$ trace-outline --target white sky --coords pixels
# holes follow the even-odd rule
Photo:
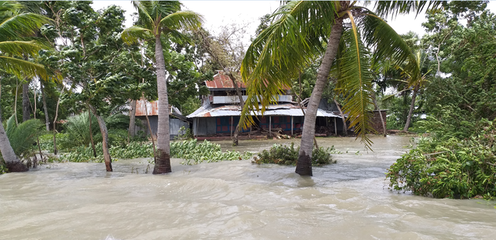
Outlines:
[[[204,27],[208,30],[215,33],[219,27],[235,23],[243,25],[247,24],[247,34],[243,42],[249,42],[250,37],[254,35],[256,29],[260,22],[259,18],[266,14],[271,13],[279,6],[280,0],[236,1],[211,1],[207,0],[199,1],[188,1],[181,1],[186,9],[202,14],[205,20]],[[425,33],[421,25],[425,20],[425,14],[420,14],[416,19],[413,13],[408,15],[399,15],[394,19],[387,19],[391,26],[400,34],[404,34],[410,31],[416,32],[420,37]],[[113,4],[121,6],[126,12],[126,27],[132,26],[132,20],[130,15],[134,10],[130,0],[124,1],[94,1],[93,6],[97,10]],[[496,13],[496,1],[491,1],[487,7],[494,13]]]

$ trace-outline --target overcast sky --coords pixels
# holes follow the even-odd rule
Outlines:
[[[186,9],[202,14],[205,20],[204,27],[210,31],[214,32],[221,26],[233,23],[247,25],[247,34],[243,40],[249,42],[250,37],[254,35],[256,29],[260,22],[259,18],[266,14],[272,13],[279,5],[280,1],[267,0],[251,1],[205,1],[181,1]],[[416,18],[414,13],[407,15],[399,15],[394,19],[387,19],[390,24],[399,34],[403,34],[412,31],[422,35],[425,33],[420,24],[425,21],[425,16],[423,13]],[[113,4],[121,6],[126,12],[126,27],[132,26],[132,20],[130,16],[134,10],[130,1],[94,1],[93,7],[97,10]],[[496,1],[490,1],[489,7],[493,13],[496,13]]]

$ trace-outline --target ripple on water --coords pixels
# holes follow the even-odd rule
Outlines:
[[[386,138],[374,138],[374,152],[366,152],[350,138],[318,139],[323,147],[335,145],[338,150],[349,149],[348,153],[334,155],[339,164],[314,168],[314,177],[301,177],[294,173],[294,167],[271,165],[252,165],[248,160],[184,166],[179,164],[180,159],[173,159],[173,173],[157,176],[146,174],[147,162],[142,160],[122,160],[114,163],[114,173],[105,173],[103,164],[87,163],[54,164],[26,173],[0,175],[0,239],[246,239],[479,239],[490,238],[496,234],[495,212],[493,205],[477,200],[433,199],[389,192],[383,175],[387,168],[406,149],[402,147],[408,144],[409,138],[390,137]],[[246,149],[259,149],[271,146],[273,142],[242,142]]]

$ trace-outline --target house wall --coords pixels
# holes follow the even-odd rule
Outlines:
[[[187,129],[189,129],[189,123],[175,118],[169,118],[169,126],[170,138],[173,139],[179,134],[179,129],[183,126]],[[157,132],[158,122],[158,116],[149,116],[150,126],[152,130],[154,136],[156,136]],[[135,118],[142,120],[143,129],[136,125],[136,131],[140,131],[140,130],[145,132],[147,136],[150,135],[147,124],[146,117],[142,117],[140,116]]]
[[[202,136],[215,135],[216,133],[216,119],[211,117],[209,118],[194,118],[193,121],[193,135],[198,136]]]

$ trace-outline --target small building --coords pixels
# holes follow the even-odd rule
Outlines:
[[[186,117],[192,121],[192,132],[194,136],[231,136],[233,133],[240,119],[242,109],[239,104],[239,97],[231,79],[220,70],[213,78],[213,80],[205,82],[210,94],[202,98],[202,106],[194,112]],[[241,130],[241,133],[250,131],[254,128],[259,130],[272,131],[276,130],[283,133],[293,135],[300,134],[303,126],[304,114],[298,103],[294,101],[289,88],[287,88],[282,95],[276,96],[277,104],[267,106],[262,117],[261,111],[252,112],[252,116],[254,116],[255,124],[252,129],[247,129]],[[318,123],[316,131],[319,132],[324,127],[327,133],[331,132],[335,134],[342,129],[342,120],[338,113],[329,109],[323,109],[319,108],[317,115],[318,119]],[[242,92],[244,101],[247,99],[246,90],[246,86],[242,83],[238,83],[238,89]],[[307,109],[303,106],[303,110]]]
[[[155,137],[157,135],[158,119],[158,110],[157,101],[149,102],[145,100],[136,100],[136,112],[135,114],[136,118],[141,120],[143,124],[143,128],[137,127],[136,131],[145,131],[146,135],[150,135],[147,124],[146,116],[148,115],[148,118],[150,122],[150,128],[152,129],[152,133]],[[180,134],[180,128],[183,127],[186,129],[189,129],[189,123],[186,117],[182,115],[182,114],[178,108],[169,105],[169,124],[170,138],[173,139]]]

